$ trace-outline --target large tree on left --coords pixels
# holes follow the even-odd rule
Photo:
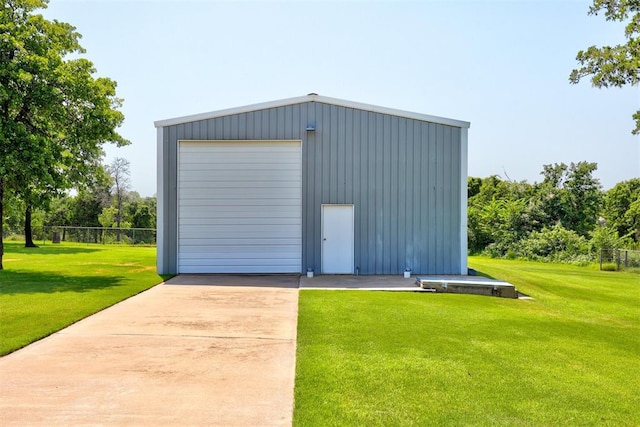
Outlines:
[[[116,97],[116,83],[111,79],[93,76],[96,71],[92,63],[81,55],[85,51],[78,42],[81,36],[72,25],[55,20],[49,21],[36,12],[47,6],[48,0],[5,0],[0,7],[0,270],[4,251],[2,236],[3,195],[7,192],[13,193],[35,208],[66,189],[81,186],[92,178],[104,154],[102,147],[106,143],[129,144],[117,131],[125,118],[119,110],[122,100]]]

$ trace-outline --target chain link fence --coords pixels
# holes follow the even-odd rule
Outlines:
[[[88,227],[55,226],[47,226],[43,228],[43,243],[48,240],[54,243],[58,243],[62,241],[84,243],[107,244],[125,244],[134,245],[138,244],[155,245],[156,241],[156,229],[148,228],[122,228]]]
[[[601,249],[599,258],[600,270],[615,271],[629,271],[631,270],[640,271],[640,250],[616,249]]]
[[[118,228],[96,227],[56,226],[46,226],[42,227],[33,227],[32,233],[34,243],[41,244],[68,242],[72,242],[92,244],[115,244],[138,245],[156,245],[156,229],[152,228]],[[3,238],[11,240],[20,240],[24,241],[24,234],[23,230],[11,230],[5,229]]]

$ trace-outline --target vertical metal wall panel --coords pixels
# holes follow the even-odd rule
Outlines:
[[[375,112],[317,102],[305,102],[291,105],[246,112],[189,123],[168,126],[163,129],[164,140],[163,161],[165,175],[164,228],[158,231],[166,234],[163,243],[166,271],[175,271],[177,252],[177,146],[179,140],[302,140],[302,272],[311,267],[317,272],[321,272],[321,204],[354,204],[355,234],[354,266],[360,274],[401,274],[405,268],[411,268],[414,274],[460,274],[461,229],[460,190],[467,184],[460,182],[461,130],[456,127]],[[315,131],[306,131],[307,125],[315,126]]]
[[[177,138],[177,126],[173,126],[165,130],[165,156],[163,160],[164,164],[165,180],[165,194],[164,201],[165,205],[164,228],[165,236],[164,240],[165,250],[164,252],[165,256],[164,264],[166,268],[164,273],[168,274],[175,273],[177,269],[177,194],[176,190],[177,186],[177,143],[173,143]]]

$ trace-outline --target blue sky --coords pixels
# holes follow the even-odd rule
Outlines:
[[[155,194],[156,134],[153,121],[303,95],[312,92],[331,97],[469,121],[469,175],[483,177],[495,174],[515,180],[539,181],[543,164],[585,161],[598,162],[597,176],[606,189],[620,181],[640,176],[640,139],[630,134],[634,125],[631,116],[640,104],[640,87],[597,90],[586,80],[575,86],[567,82],[578,51],[592,45],[623,43],[623,24],[606,22],[603,16],[587,16],[590,1],[505,1],[379,2],[349,1],[277,2],[52,0],[43,15],[73,24],[83,36],[82,43],[99,73],[118,81],[118,95],[126,100],[123,107],[126,119],[120,133],[133,142],[126,148],[107,147],[107,162],[116,156],[130,159],[133,189],[146,196]]]

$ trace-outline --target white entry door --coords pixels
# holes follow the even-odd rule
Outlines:
[[[327,274],[352,274],[354,270],[354,205],[322,205],[322,273]]]

